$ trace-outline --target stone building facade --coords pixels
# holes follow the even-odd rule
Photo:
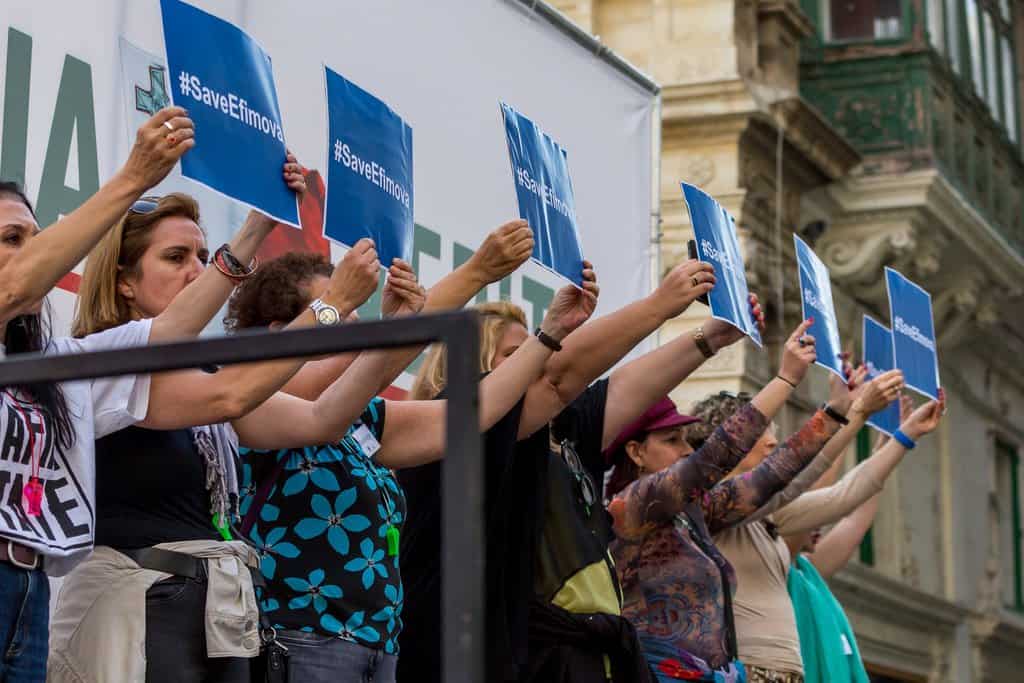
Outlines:
[[[690,181],[712,193],[737,219],[751,284],[767,303],[770,329],[764,353],[748,343],[722,353],[675,392],[682,404],[719,389],[755,390],[772,377],[781,339],[801,317],[791,233],[807,238],[830,269],[843,340],[858,348],[862,313],[888,322],[883,265],[894,266],[931,291],[949,414],[940,430],[909,455],[887,485],[876,524],[856,561],[832,581],[854,624],[865,660],[877,681],[1024,681],[1024,588],[1022,584],[1022,477],[1017,457],[1024,451],[1024,158],[1021,151],[1021,81],[1024,77],[1024,2],[999,0],[554,0],[555,7],[662,84],[660,268],[665,271],[683,259],[691,232],[678,181]],[[824,396],[825,376],[819,371],[787,407],[781,427],[796,426]],[[690,328],[705,312],[696,310],[663,328],[662,342]],[[863,438],[848,459],[867,456],[869,439]]]

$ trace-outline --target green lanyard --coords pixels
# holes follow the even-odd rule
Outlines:
[[[368,458],[367,468],[372,474],[374,480],[381,493],[381,499],[387,515],[387,526],[385,534],[387,546],[387,552],[389,557],[394,557],[398,555],[400,544],[400,530],[392,521],[395,510],[393,502],[387,489],[387,485],[386,481],[382,481],[378,474],[376,466]]]

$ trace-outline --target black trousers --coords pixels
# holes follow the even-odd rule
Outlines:
[[[174,576],[154,584],[146,593],[146,683],[250,683],[249,660],[244,658],[208,658],[206,652],[205,628],[206,578],[196,579]]]

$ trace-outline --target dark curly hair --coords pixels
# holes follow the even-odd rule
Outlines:
[[[693,405],[689,413],[700,420],[684,427],[682,432],[683,436],[694,450],[701,447],[709,436],[724,422],[741,408],[750,402],[751,398],[748,394],[742,393],[737,395],[730,392],[722,392],[709,396]]]
[[[309,303],[309,295],[306,288],[316,276],[331,277],[334,267],[323,255],[310,253],[288,253],[261,265],[255,274],[237,287],[229,302],[224,324],[229,331],[268,326],[274,321],[290,321],[299,315]]]

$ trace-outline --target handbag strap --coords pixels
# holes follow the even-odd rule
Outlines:
[[[243,538],[248,538],[251,529],[255,523],[260,512],[269,497],[271,490],[281,475],[285,467],[287,456],[282,456],[278,460],[269,476],[264,479],[254,494],[252,503],[243,518],[239,527],[241,533]]]

